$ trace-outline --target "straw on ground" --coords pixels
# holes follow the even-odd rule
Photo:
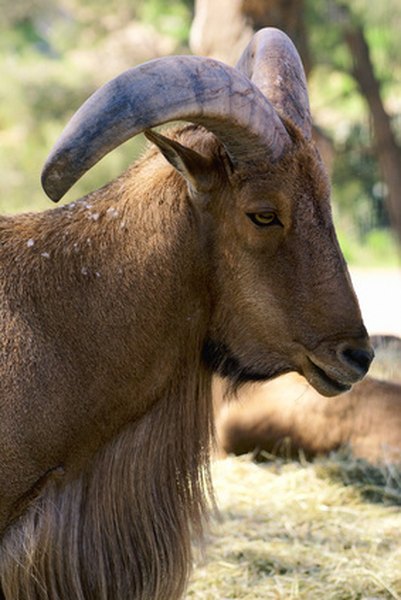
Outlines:
[[[298,599],[312,600],[401,599],[401,509],[394,502],[401,503],[401,479],[367,466],[364,472],[362,462],[354,463],[351,457],[339,455],[313,463],[284,461],[261,465],[254,464],[249,457],[229,458],[215,462],[213,469],[214,480],[222,519],[213,525],[205,557],[198,562],[187,596],[188,600],[232,600]]]

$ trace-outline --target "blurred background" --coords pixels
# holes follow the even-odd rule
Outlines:
[[[171,53],[207,54],[233,64],[255,30],[265,26],[276,26],[286,31],[294,41],[302,57],[308,78],[316,138],[331,174],[334,214],[341,245],[348,261],[355,267],[396,268],[400,263],[401,213],[401,3],[397,0],[374,2],[367,0],[154,0],[58,0],[0,0],[2,18],[0,28],[0,165],[0,210],[7,213],[48,208],[49,202],[40,188],[39,175],[47,154],[69,117],[96,88],[123,70],[146,60]],[[140,153],[141,139],[135,139],[112,153],[75,186],[66,199],[71,200],[104,183],[122,171]]]

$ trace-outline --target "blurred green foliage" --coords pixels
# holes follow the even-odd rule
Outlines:
[[[143,1],[140,8],[139,13],[140,18],[144,21],[152,24],[162,33],[172,36],[183,43],[188,42],[189,26],[192,15],[192,2],[188,0],[186,2],[182,0],[153,0],[149,2]]]
[[[0,212],[11,212],[49,208],[49,201],[41,190],[39,175],[47,154],[69,117],[103,80],[114,55],[107,45],[108,40],[118,38],[130,23],[141,22],[158,36],[173,38],[177,51],[188,51],[187,43],[193,11],[193,0],[110,0],[107,4],[97,0],[22,0],[12,3],[8,0],[0,0],[1,21],[0,28],[0,158],[2,176],[0,180]],[[351,58],[342,42],[339,20],[330,0],[308,1],[306,16],[314,65],[310,82],[312,108],[316,121],[333,142],[334,156],[332,177],[335,215],[346,256],[352,262],[390,263],[396,260],[396,247],[388,228],[388,220],[384,206],[386,190],[381,180],[372,146],[371,128],[366,108],[349,73]],[[401,39],[399,32],[401,25],[401,7],[398,0],[384,0],[380,3],[372,3],[368,0],[347,0],[355,19],[363,20],[377,74],[381,82],[385,102],[394,117],[394,125],[400,137],[401,91]],[[103,184],[121,172],[139,154],[144,142],[140,137],[127,143],[104,159],[81,180],[67,196],[66,202]]]
[[[381,181],[376,158],[373,152],[368,128],[360,123],[353,123],[345,140],[337,142],[332,176],[333,196],[339,211],[344,217],[356,221],[359,232],[362,237],[375,227],[390,227],[389,219],[385,208],[384,201],[387,190],[386,185]]]
[[[306,0],[306,19],[314,67],[311,76],[311,90],[312,112],[317,122],[332,141],[333,149],[332,179],[334,214],[342,247],[348,261],[366,265],[375,263],[398,264],[400,256],[396,243],[389,229],[389,219],[386,208],[387,189],[380,172],[375,151],[371,121],[364,98],[360,94],[355,81],[350,74],[353,59],[343,41],[342,33],[345,19],[351,14],[351,21],[362,26],[368,43],[375,74],[381,85],[382,98],[388,112],[391,116],[396,137],[401,141],[401,125],[399,116],[401,112],[401,39],[399,33],[401,25],[401,6],[398,0],[385,0],[379,3],[373,3],[368,0],[324,0],[317,2]]]

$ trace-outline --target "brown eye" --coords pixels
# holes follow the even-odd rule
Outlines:
[[[247,213],[248,218],[256,225],[260,227],[266,227],[276,225],[282,226],[282,224],[278,218],[275,212],[271,211],[265,211],[267,212],[253,213]]]

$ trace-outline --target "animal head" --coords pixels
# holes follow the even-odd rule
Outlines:
[[[304,74],[298,54],[289,39],[277,29],[265,29],[255,36],[234,69],[211,59],[187,56],[158,59],[125,72],[96,92],[77,112],[63,133],[44,167],[43,185],[50,197],[57,201],[80,176],[109,151],[141,131],[156,145],[186,186],[188,208],[194,217],[197,232],[203,240],[204,258],[210,276],[204,293],[210,308],[209,324],[204,346],[203,358],[213,370],[237,383],[268,378],[293,369],[302,373],[317,390],[326,395],[333,395],[345,390],[366,373],[373,356],[347,269],[335,236],[330,209],[330,190],[324,167],[311,138],[311,121]],[[184,127],[169,138],[149,128],[174,120],[186,120],[195,125]]]

